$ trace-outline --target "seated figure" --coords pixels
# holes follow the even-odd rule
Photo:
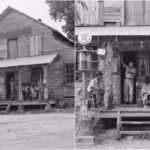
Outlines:
[[[145,108],[146,106],[146,105],[148,101],[147,97],[148,99],[148,95],[150,95],[150,77],[149,76],[145,76],[145,82],[146,83],[142,84],[141,89],[141,95],[144,106]]]
[[[96,76],[92,79],[91,80],[87,89],[88,93],[88,95],[92,95],[92,96],[94,100],[94,107],[100,107],[102,105],[103,101],[103,86],[102,77],[102,73],[103,72],[99,71],[94,75]]]

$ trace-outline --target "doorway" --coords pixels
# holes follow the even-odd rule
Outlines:
[[[8,72],[10,73],[6,73],[6,99],[8,100],[13,99],[10,97],[12,97],[11,93],[12,94],[11,92],[12,88],[11,90],[12,86],[16,86],[15,85],[15,73],[13,72]],[[14,82],[13,84],[14,84],[14,85],[12,85],[11,82]]]
[[[127,65],[131,62],[135,63],[134,64],[134,67],[137,68],[137,64],[136,60],[137,62],[136,56],[137,58],[137,52],[123,52],[121,57],[123,58],[121,58],[126,65]],[[121,64],[121,103],[124,103],[124,87],[125,73],[125,69]],[[135,77],[134,82],[134,92],[133,103],[136,103],[136,81],[135,83],[136,79]]]

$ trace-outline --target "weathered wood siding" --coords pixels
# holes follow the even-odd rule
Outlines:
[[[88,26],[92,25],[99,26],[103,26],[105,23],[112,22],[120,23],[122,25],[150,25],[150,18],[149,20],[150,14],[150,1],[146,0],[125,0],[117,1],[93,0],[80,0],[76,1],[76,11],[77,15],[76,20],[76,25],[79,26],[84,26],[84,25]]]
[[[150,25],[150,1],[145,0],[137,1],[131,1],[127,0],[129,1],[126,0],[125,3],[125,25]]]
[[[64,82],[63,78],[64,80],[63,72],[64,74],[63,69],[63,59],[59,56],[55,62],[49,66],[48,75],[49,76],[48,81],[48,85],[49,93],[52,98],[56,98],[60,100],[62,100],[64,95],[63,94]]]
[[[145,16],[144,18],[145,14],[145,0],[141,0],[143,1],[125,1],[125,25],[144,25],[145,23]]]
[[[67,43],[57,37],[57,39],[53,34],[53,29],[47,26],[43,25],[40,21],[36,21],[25,15],[19,12],[12,9],[10,9],[5,15],[4,17],[0,19],[0,59],[1,57],[5,59],[6,59],[8,55],[7,54],[7,39],[14,38],[18,38],[18,57],[23,57],[37,55],[42,55],[55,53],[59,53],[61,60],[56,60],[53,64],[49,66],[50,69],[48,79],[49,77],[49,85],[48,85],[50,90],[53,89],[53,96],[60,97],[64,97],[64,90],[65,86],[67,89],[67,83],[64,82],[64,64],[67,63],[74,63],[74,52],[73,45]],[[72,91],[72,95],[74,95],[74,86],[72,82],[71,87]],[[38,37],[38,41],[37,39],[36,37]],[[35,43],[35,48],[34,46]]]
[[[112,22],[119,23],[123,25],[124,24],[124,20],[121,18],[124,18],[124,1],[118,2],[120,1],[108,2],[110,3],[114,3],[113,8],[112,6],[108,6],[110,7],[104,5],[105,1],[99,0],[80,0],[76,1],[76,13],[77,15],[76,20],[76,24],[77,26],[92,25],[100,25],[98,26],[104,25],[105,22]]]

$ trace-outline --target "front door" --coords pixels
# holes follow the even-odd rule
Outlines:
[[[15,98],[14,94],[15,88],[15,73],[13,72],[8,72],[10,73],[6,73],[6,99],[9,100],[14,100]]]
[[[123,52],[121,57],[123,58],[121,58],[126,65],[128,65],[131,61],[133,63],[135,68],[137,69],[137,52]],[[124,103],[124,89],[125,91],[124,87],[125,73],[125,68],[123,68],[122,64],[121,66],[121,103]],[[134,81],[134,91],[133,96],[134,94],[133,103],[136,103],[136,83],[135,85],[136,78]]]

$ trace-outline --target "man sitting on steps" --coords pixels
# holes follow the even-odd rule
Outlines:
[[[104,89],[102,81],[102,73],[103,72],[99,71],[94,75],[96,76],[92,79],[91,80],[87,89],[87,90],[90,96],[90,94],[92,94],[94,101],[94,103],[95,107],[99,107],[102,103],[103,95],[103,89]]]

